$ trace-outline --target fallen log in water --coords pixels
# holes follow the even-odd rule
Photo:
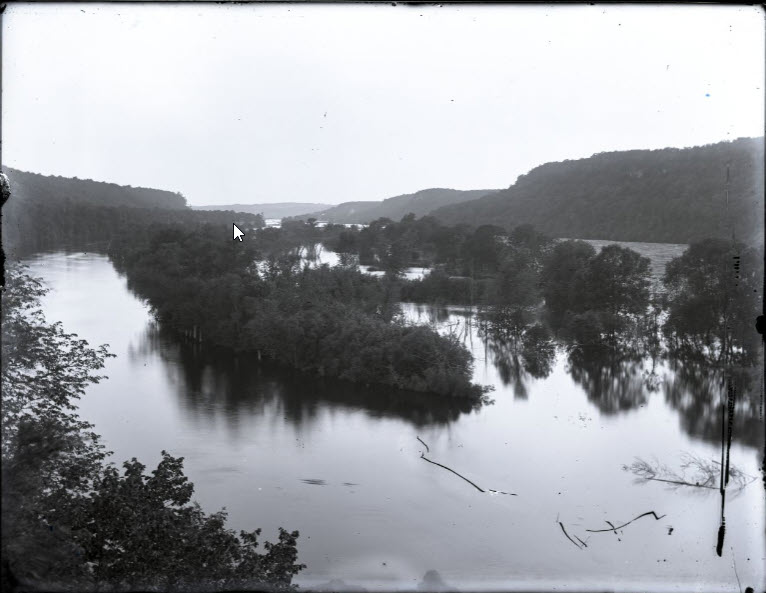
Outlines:
[[[423,452],[421,452],[421,459],[438,466],[451,472],[456,475],[470,484],[480,492],[485,493],[488,492],[483,489],[467,478],[454,470],[446,466],[434,461],[427,458]],[[490,489],[488,491],[492,493],[499,494],[504,494],[514,496],[518,494]],[[426,448],[428,450],[428,445],[418,437],[416,437]]]
[[[427,444],[418,436],[416,436],[417,440],[421,442],[426,448],[426,452],[430,452],[430,450]]]
[[[583,540],[579,540],[584,544],[582,546],[576,542],[570,537],[565,528],[562,522],[559,521],[559,524],[564,534],[570,542],[572,542],[578,549],[582,549],[583,546],[588,547],[581,541]]]
[[[473,486],[479,491],[483,493],[486,491],[484,490],[470,480],[460,474],[452,469],[448,467],[436,462],[429,459],[425,457],[424,453],[421,452],[421,458],[426,461],[433,464],[443,468],[451,472],[464,480]]]
[[[643,517],[651,515],[654,516],[655,520],[659,520],[667,515],[663,515],[659,516],[653,511],[649,511],[638,516],[624,524],[616,527],[608,521],[607,522],[611,527],[607,529],[592,530],[588,529],[585,530],[592,533],[607,532],[616,532],[616,530],[621,529],[626,526]]]

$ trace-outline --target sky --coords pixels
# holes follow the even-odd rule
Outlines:
[[[178,191],[193,205],[298,201],[333,204],[353,200],[377,200],[426,188],[486,189],[507,187],[536,165],[616,150],[693,146],[764,134],[764,13],[759,7],[687,5],[452,5],[434,6],[335,4],[61,4],[8,4],[2,18],[2,165],[35,172]]]

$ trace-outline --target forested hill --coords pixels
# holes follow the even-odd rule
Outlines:
[[[589,158],[544,164],[519,177],[515,184],[507,189],[465,204],[447,206],[430,213],[447,225],[466,223],[474,225],[493,224],[509,228],[526,223],[533,224],[538,230],[555,237],[651,242],[688,243],[708,237],[731,238],[730,220],[734,225],[738,239],[762,241],[764,214],[764,138],[742,138],[734,141],[683,149],[637,150],[596,154]],[[726,203],[726,174],[728,164],[730,173],[728,214]]]
[[[13,199],[18,202],[32,200],[44,203],[56,201],[66,201],[103,206],[120,206],[148,208],[179,209],[187,208],[186,200],[180,193],[139,187],[121,186],[117,184],[57,176],[49,176],[21,171],[5,166],[2,171],[9,177]]]
[[[179,224],[187,228],[211,223],[223,229],[222,236],[230,238],[232,221],[245,229],[262,226],[264,220],[258,215],[221,211],[209,212],[195,211],[187,207],[185,198],[181,194],[153,189],[127,187],[93,181],[33,174],[6,168],[11,190],[11,198],[2,206],[2,244],[8,259],[16,259],[44,250],[79,248],[97,249],[96,244],[108,242],[117,234],[155,224]]]
[[[419,217],[429,214],[433,210],[448,205],[461,203],[474,200],[498,190],[460,190],[437,188],[432,188],[419,191],[412,194],[406,194],[379,201],[346,202],[325,210],[311,212],[295,218],[305,220],[311,217],[324,221],[335,223],[360,223],[365,224],[379,218],[389,218],[397,221],[408,214],[413,213]]]
[[[196,210],[202,210],[207,211],[216,210],[242,212],[256,214],[262,214],[264,218],[273,219],[280,219],[286,217],[298,216],[308,212],[312,212],[327,209],[333,206],[329,204],[292,202],[282,202],[278,203],[246,204],[216,205],[192,206]]]

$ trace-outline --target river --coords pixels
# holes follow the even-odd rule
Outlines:
[[[686,453],[708,460],[720,459],[720,420],[694,390],[680,385],[660,364],[658,388],[650,390],[644,380],[648,362],[614,374],[570,360],[559,351],[548,376],[538,378],[486,347],[464,313],[404,305],[407,318],[452,327],[474,351],[476,382],[494,386],[493,403],[478,410],[460,409],[435,397],[371,392],[351,386],[319,382],[248,360],[222,359],[161,332],[146,308],[102,254],[58,253],[40,255],[27,262],[52,290],[43,300],[46,317],[95,345],[107,343],[116,357],[107,361],[108,380],[90,387],[78,406],[83,417],[94,424],[118,463],[135,456],[149,467],[155,466],[163,449],[185,458],[185,472],[195,485],[195,498],[208,513],[227,507],[230,528],[263,528],[263,538],[274,541],[278,526],[299,530],[299,561],[308,565],[295,582],[313,588],[334,579],[370,590],[416,589],[428,570],[435,570],[449,586],[464,590],[525,589],[659,591],[738,591],[738,582],[762,591],[766,585],[765,504],[760,480],[727,495],[725,545],[721,559],[715,550],[720,514],[719,491],[636,480],[623,466],[639,457],[677,468]],[[760,478],[759,426],[755,417],[753,433],[734,439],[731,461],[748,475]],[[425,449],[418,437],[428,446],[427,457],[462,474],[487,492],[481,492],[456,475],[420,458]],[[624,523],[650,510],[663,518],[644,517],[616,532],[588,532]]]

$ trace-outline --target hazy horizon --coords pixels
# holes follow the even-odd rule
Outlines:
[[[181,192],[192,206],[297,202],[336,204],[349,201],[374,201],[436,187],[464,190],[507,187],[537,165],[619,150],[681,148],[763,135],[763,12],[757,7],[693,6],[585,6],[231,5],[183,5],[11,4],[3,15],[3,165],[33,172]]]

